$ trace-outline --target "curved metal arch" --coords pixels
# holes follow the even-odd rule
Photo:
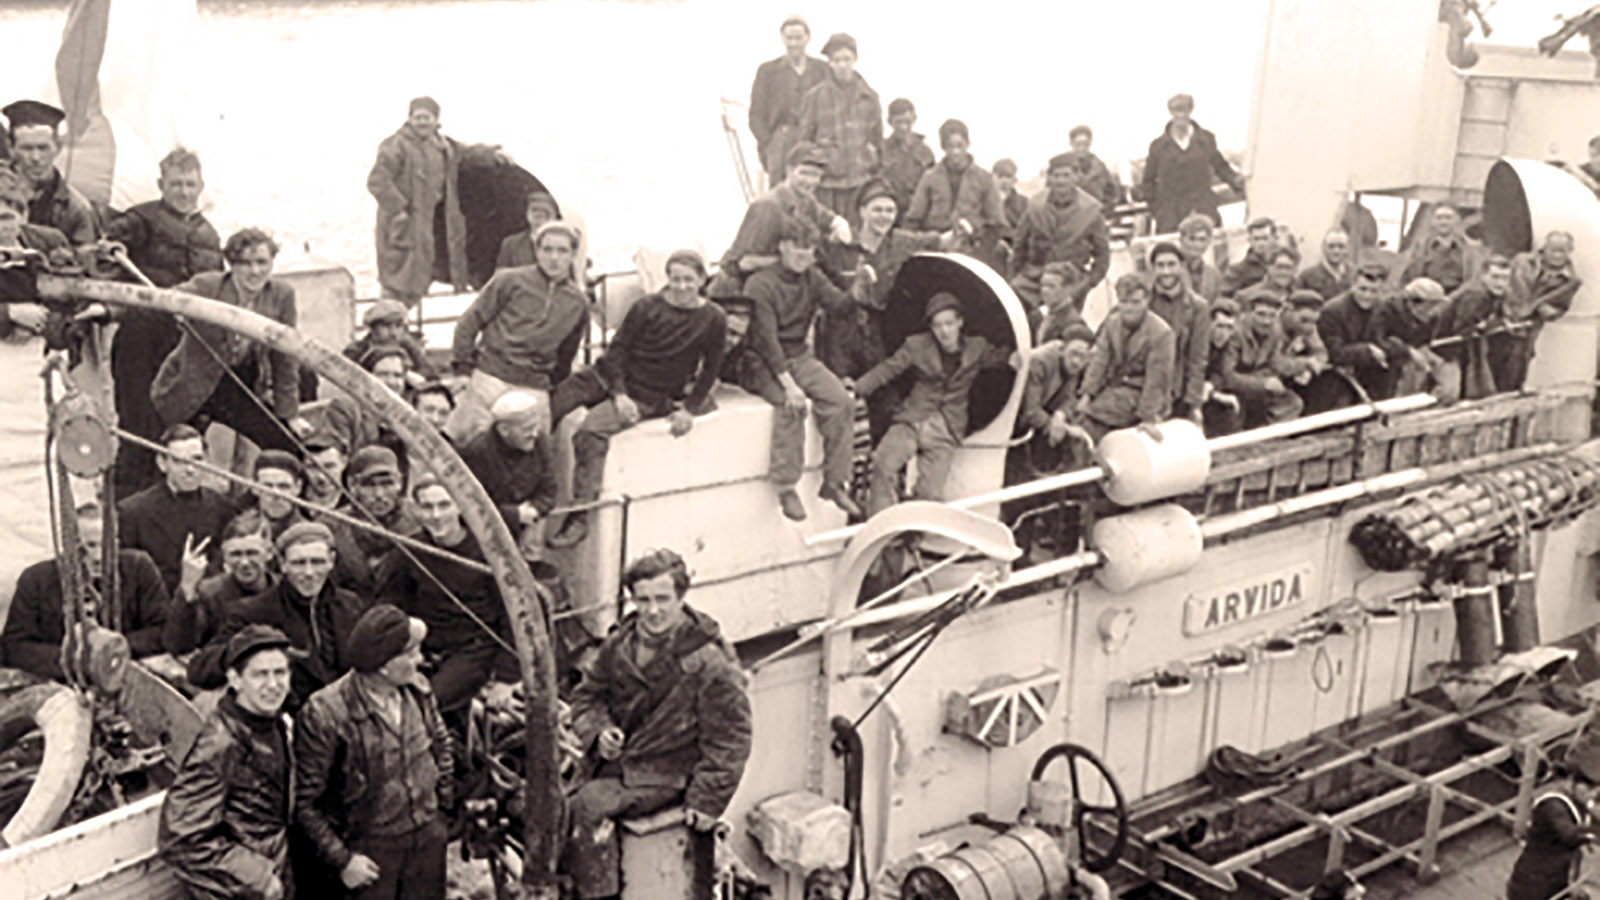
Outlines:
[[[547,810],[551,815],[524,815],[525,884],[551,893],[555,883],[555,864],[562,847],[557,811],[563,807],[556,746],[555,676],[549,631],[548,597],[534,579],[511,534],[486,492],[451,446],[409,406],[354,362],[294,329],[244,309],[210,299],[173,290],[40,273],[36,280],[37,295],[45,301],[90,300],[117,306],[162,312],[215,325],[291,356],[375,410],[435,473],[460,505],[463,519],[480,543],[501,591],[511,622],[523,682],[529,698],[525,736],[527,751],[524,796],[526,810]]]

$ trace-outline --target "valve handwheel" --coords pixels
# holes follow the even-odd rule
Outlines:
[[[1042,754],[1033,768],[1032,781],[1042,781],[1049,766],[1058,759],[1066,760],[1073,804],[1072,825],[1076,833],[1081,864],[1090,872],[1101,873],[1113,868],[1121,855],[1128,839],[1129,823],[1126,801],[1118,783],[1107,765],[1095,754],[1081,745],[1062,743],[1051,747]],[[1112,805],[1086,803],[1083,799],[1084,786],[1079,776],[1079,761],[1086,763],[1099,774],[1115,799]],[[1084,825],[1090,816],[1115,817],[1115,827],[1103,826],[1115,833],[1110,847],[1099,853],[1090,845]]]

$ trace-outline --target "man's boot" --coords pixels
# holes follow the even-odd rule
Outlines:
[[[786,518],[797,522],[806,520],[808,515],[803,503],[797,492],[792,487],[783,489],[778,492],[778,499],[783,513]]]
[[[575,546],[584,540],[588,533],[587,517],[588,513],[585,509],[568,514],[557,532],[548,538],[546,542],[549,547],[560,549]]]

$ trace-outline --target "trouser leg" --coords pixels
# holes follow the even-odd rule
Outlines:
[[[610,393],[594,368],[585,368],[571,374],[551,391],[550,397],[552,433],[558,428],[566,416],[580,407],[593,407],[608,399]]]
[[[811,355],[789,360],[790,373],[811,402],[813,416],[822,435],[824,452],[824,488],[848,494],[851,477],[851,459],[853,447],[853,399],[836,376]]]
[[[917,458],[918,472],[914,495],[918,499],[941,501],[946,499],[946,485],[959,440],[953,436],[943,416],[935,416],[919,424]]]
[[[440,653],[430,683],[441,714],[465,708],[490,678],[497,655],[500,651],[498,645],[486,640],[449,648]]]
[[[259,404],[249,391],[238,383],[233,376],[225,372],[219,381],[215,390],[199,412],[231,428],[261,449],[276,449],[294,452],[296,447],[287,430],[287,426]],[[246,385],[253,383],[255,377],[235,372]]]
[[[611,437],[631,427],[623,420],[613,401],[606,400],[593,408],[572,438],[574,458],[573,497],[575,502],[582,503],[598,499],[604,471],[604,465]]]
[[[681,791],[662,787],[627,787],[616,777],[604,777],[592,780],[579,789],[569,804],[571,831],[565,854],[567,871],[573,881],[574,895],[582,900],[614,896],[620,892],[620,845],[614,818],[645,815],[663,808],[679,798]]]
[[[456,399],[456,405],[445,423],[444,432],[455,445],[461,447],[488,428],[492,420],[490,410],[494,402],[502,395],[514,389],[513,385],[481,370],[473,370],[465,388]]]
[[[869,518],[886,509],[898,502],[898,485],[901,473],[918,449],[918,436],[914,427],[904,423],[895,423],[889,429],[872,454],[870,489],[867,513]]]

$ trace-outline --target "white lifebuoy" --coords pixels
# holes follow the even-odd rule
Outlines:
[[[0,702],[0,748],[37,727],[43,733],[45,749],[43,763],[22,805],[0,832],[0,848],[15,846],[45,834],[55,827],[73,797],[90,753],[92,710],[84,697],[68,686],[56,684],[30,686]]]

